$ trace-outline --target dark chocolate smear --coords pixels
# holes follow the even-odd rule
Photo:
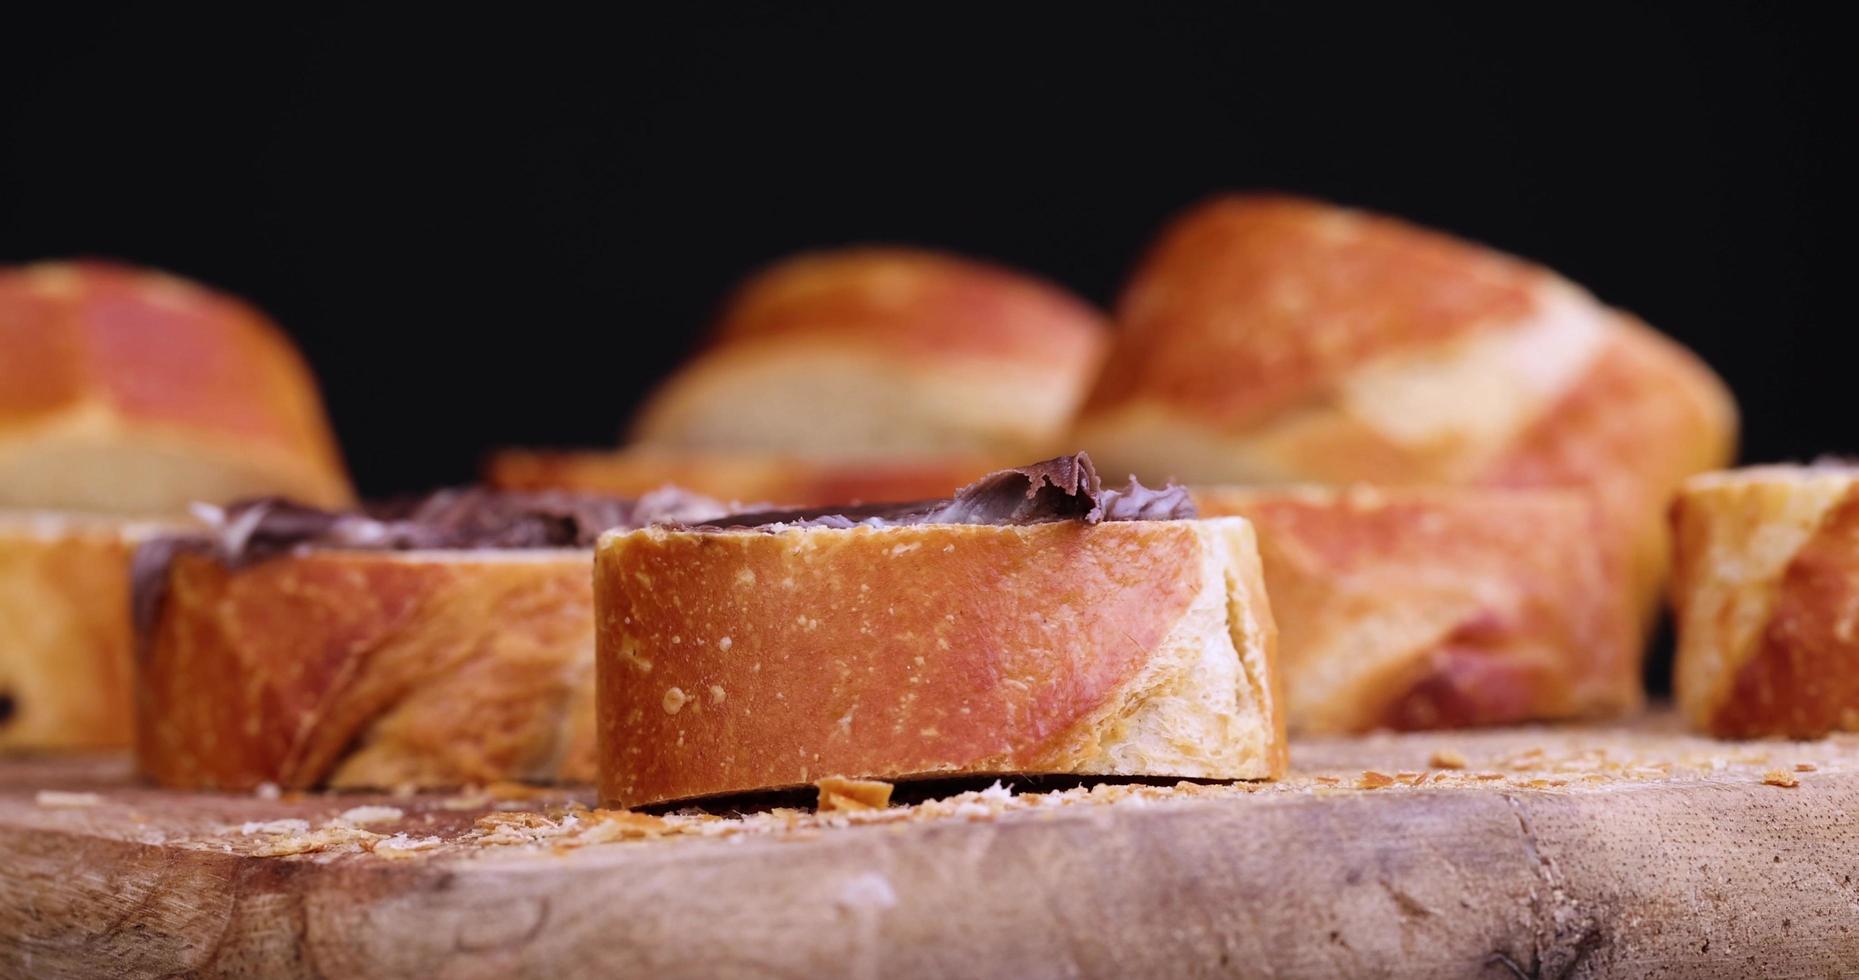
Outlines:
[[[1105,489],[1089,456],[1081,452],[1020,467],[992,472],[945,499],[887,504],[753,512],[726,516],[693,527],[702,530],[880,527],[932,524],[1022,525],[1072,520],[1087,522],[1187,519],[1198,515],[1186,487],[1171,484],[1161,489],[1144,488],[1133,476],[1125,490]]]
[[[379,551],[493,549],[588,548],[607,530],[709,519],[726,509],[712,499],[668,486],[633,500],[557,491],[507,492],[478,488],[445,489],[427,495],[373,504],[356,511],[327,511],[280,498],[259,498],[221,508],[202,506],[196,511],[208,526],[203,532],[152,539],[138,548],[131,563],[133,615],[139,635],[152,629],[165,595],[170,564],[182,552],[211,554],[230,567],[242,567],[305,548]]]

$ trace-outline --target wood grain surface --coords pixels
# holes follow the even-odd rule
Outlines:
[[[1859,966],[1859,736],[1809,742],[1722,743],[1682,736],[1657,718],[1616,729],[1537,729],[1302,741],[1293,752],[1297,776],[1275,785],[900,787],[915,803],[872,812],[820,813],[792,805],[731,816],[685,812],[661,816],[586,810],[586,793],[479,790],[412,796],[183,794],[137,785],[120,757],[72,757],[0,761],[0,976],[466,977],[628,975],[729,977],[932,976],[1775,977],[1851,975]]]

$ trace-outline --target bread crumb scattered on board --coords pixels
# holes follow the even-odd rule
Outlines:
[[[893,789],[892,784],[883,781],[854,779],[840,776],[830,776],[813,783],[819,792],[817,808],[820,812],[851,811],[882,809],[888,807]]]
[[[392,859],[401,859],[415,856],[417,852],[439,847],[442,843],[442,838],[435,836],[412,838],[403,832],[374,842],[371,851],[375,856]]]
[[[1371,770],[1364,770],[1358,781],[1359,786],[1366,789],[1375,789],[1389,786],[1394,783],[1394,779],[1386,774]]]
[[[1798,787],[1799,781],[1792,772],[1777,769],[1767,771],[1764,775],[1762,782],[1767,785],[1789,788]]]
[[[103,799],[99,794],[91,792],[74,792],[54,790],[39,790],[35,797],[35,804],[42,807],[61,808],[76,808],[96,806],[102,803]]]
[[[259,834],[298,834],[308,832],[310,826],[307,820],[296,818],[287,818],[268,821],[250,821],[241,825],[239,832],[244,836]]]
[[[1451,748],[1443,748],[1433,751],[1428,764],[1435,768],[1451,770],[1461,770],[1467,768],[1469,763],[1463,754]]]
[[[404,811],[399,807],[379,805],[364,805],[351,808],[338,815],[336,820],[356,825],[396,821],[404,818]]]

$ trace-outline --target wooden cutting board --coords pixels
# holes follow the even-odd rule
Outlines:
[[[1844,735],[1813,743],[1721,743],[1684,737],[1656,719],[1613,729],[1529,729],[1300,742],[1294,778],[1272,786],[1128,786],[911,789],[929,801],[851,816],[785,808],[743,816],[610,814],[581,808],[571,792],[521,800],[494,793],[266,798],[167,792],[138,786],[117,757],[0,762],[0,976],[247,975],[370,977],[648,975],[707,977],[936,976],[1832,976],[1859,971],[1859,738]]]

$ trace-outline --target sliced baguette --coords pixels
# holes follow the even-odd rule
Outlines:
[[[312,378],[289,340],[259,312],[236,300],[166,274],[88,260],[0,269],[0,748],[70,748],[126,745],[131,732],[129,554],[146,535],[184,521],[190,503],[285,492],[326,506],[346,502],[351,493]]]
[[[575,549],[380,552],[317,549],[234,568],[209,554],[175,554],[139,654],[137,754],[142,771],[164,786],[195,789],[249,789],[266,782],[285,788],[440,787],[501,781],[590,781],[593,776],[591,555]]]
[[[800,785],[830,775],[879,778],[1024,772],[1239,779],[1273,779],[1285,771],[1285,744],[1275,678],[1275,631],[1260,575],[1252,528],[1242,519],[1211,520],[1063,521],[1022,526],[948,525],[717,531],[655,528],[603,536],[596,558],[600,788],[604,801],[621,807]]]
[[[1674,679],[1677,702],[1692,726],[1718,736],[1816,738],[1833,731],[1859,731],[1859,465],[1826,464],[1810,466],[1765,466],[1699,476],[1688,482],[1674,507],[1676,566],[1672,591],[1678,642]]]
[[[1326,488],[1199,488],[1193,495],[1202,515],[1241,514],[1257,527],[1266,581],[1279,627],[1288,724],[1295,733],[1350,733],[1380,728],[1421,729],[1503,724],[1619,713],[1641,704],[1641,645],[1626,590],[1625,550],[1605,535],[1590,497],[1574,490]]]
[[[345,505],[352,495],[312,377],[289,339],[259,312],[236,300],[162,273],[99,262],[75,262],[0,269],[0,486],[0,508],[75,510],[134,515],[181,515],[193,501],[222,502],[245,496],[282,493],[321,506]]]
[[[1054,449],[1098,365],[1106,339],[1103,315],[1055,285],[1003,267],[929,251],[892,247],[861,247],[795,256],[759,272],[742,286],[717,319],[711,343],[650,395],[631,428],[632,443],[640,448],[716,453],[770,453],[816,459],[881,459],[974,454],[1018,456]]]
[[[71,749],[117,747],[129,744],[133,720],[129,572],[130,556],[139,541],[168,529],[160,525],[46,513],[0,513],[0,749]]]
[[[1670,560],[1665,511],[1686,476],[1727,464],[1735,448],[1736,410],[1726,386],[1693,353],[1543,267],[1401,221],[1314,201],[1274,195],[1233,195],[1210,200],[1171,223],[1128,284],[1117,308],[1116,342],[1076,424],[1075,437],[1113,472],[1199,483],[1565,486],[1588,488],[1600,502],[1608,533],[1632,547],[1631,587],[1648,625]]]

